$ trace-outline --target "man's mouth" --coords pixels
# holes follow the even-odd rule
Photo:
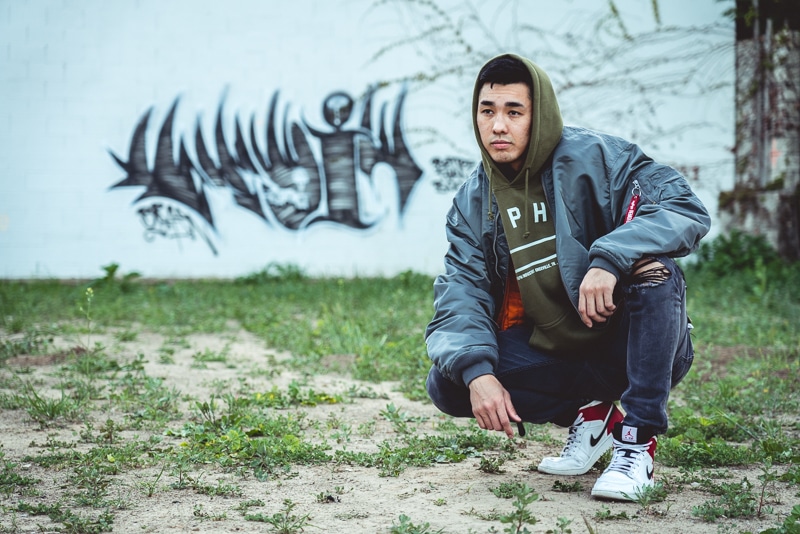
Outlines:
[[[491,142],[491,145],[495,148],[499,149],[503,149],[507,148],[512,145],[510,141],[502,140],[496,140]]]

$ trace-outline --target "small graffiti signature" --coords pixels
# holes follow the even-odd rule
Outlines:
[[[144,237],[147,242],[151,242],[158,237],[173,239],[181,239],[185,238],[194,240],[200,235],[206,242],[216,256],[217,249],[204,233],[196,226],[193,218],[176,207],[164,205],[160,203],[154,203],[148,206],[139,208],[137,212],[145,229]]]

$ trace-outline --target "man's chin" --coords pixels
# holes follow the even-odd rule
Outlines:
[[[489,154],[495,164],[500,165],[508,165],[514,161],[514,158],[506,152],[490,151],[489,150]]]

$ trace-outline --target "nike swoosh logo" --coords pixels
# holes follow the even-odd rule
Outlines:
[[[602,437],[605,432],[605,430],[604,430],[597,436],[590,436],[590,445],[591,447],[595,447]]]
[[[613,407],[609,412],[605,418],[603,427],[601,431],[597,436],[591,435],[590,438],[590,446],[595,447],[602,438],[606,432],[609,419],[614,411]]]
[[[648,479],[652,479],[654,471],[653,468],[648,467],[646,470],[646,474]]]

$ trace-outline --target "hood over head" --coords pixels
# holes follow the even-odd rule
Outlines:
[[[536,176],[544,165],[561,139],[563,127],[563,122],[554,89],[548,76],[538,65],[523,57],[513,54],[504,54],[492,59],[508,57],[520,60],[531,74],[532,82],[532,111],[530,139],[525,161],[519,172],[514,177],[505,177],[491,158],[483,146],[477,124],[477,114],[479,93],[482,87],[481,83],[476,79],[473,93],[472,114],[474,131],[481,151],[484,167],[491,181],[494,177],[502,177],[512,183],[524,180],[531,175]]]

